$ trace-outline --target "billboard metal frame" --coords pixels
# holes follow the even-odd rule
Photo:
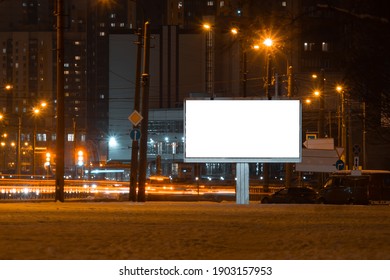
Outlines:
[[[296,163],[302,161],[302,106],[300,100],[284,99],[272,100],[257,98],[189,98],[184,100],[184,134],[185,140],[184,161],[196,163],[206,162],[225,163],[249,163],[254,162],[285,163]],[[264,151],[264,155],[260,155],[256,152],[252,154],[244,148],[253,144],[253,141],[257,141],[254,147],[259,149],[260,154]],[[219,137],[224,137],[222,143],[212,143]],[[284,133],[290,131],[291,136]],[[206,152],[211,146],[210,153]],[[219,108],[225,110],[218,112]]]

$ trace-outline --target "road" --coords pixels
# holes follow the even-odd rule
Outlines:
[[[328,259],[341,260],[345,259],[354,260],[388,260],[390,256],[390,206],[324,205],[267,205],[256,203],[245,205],[238,205],[233,202],[151,202],[141,203],[119,202],[57,202],[25,203],[0,203],[0,259],[70,259],[157,260],[161,259],[172,260],[221,260],[225,259],[256,260],[287,260],[291,259],[308,260]]]

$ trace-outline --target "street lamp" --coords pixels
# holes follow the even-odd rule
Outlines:
[[[345,93],[344,88],[340,85],[339,84],[336,88],[336,91],[340,94],[341,106],[341,128],[339,125],[339,139],[340,137],[340,132],[341,134],[341,140],[340,138],[341,147],[344,148],[344,152],[342,156],[342,159],[345,163],[347,148],[347,127],[346,123],[345,104]]]
[[[204,23],[203,28],[206,32],[206,91],[212,99],[214,96],[214,37],[212,25],[208,23]]]
[[[240,71],[242,74],[242,96],[245,97],[247,96],[247,46],[244,45],[243,41],[243,37],[241,34],[239,29],[235,27],[232,27],[230,31],[233,36],[238,37],[239,45],[239,49],[242,53],[242,63],[240,63],[240,66],[242,71]]]
[[[266,75],[265,90],[265,94],[267,99],[270,100],[271,98],[269,91],[269,89],[271,82],[271,53],[270,49],[273,45],[273,40],[270,38],[266,38],[263,42],[263,43],[266,47],[267,52],[266,57]]]
[[[32,149],[32,176],[36,175],[35,174],[35,152],[36,146],[37,128],[37,119],[43,109],[46,108],[47,104],[45,101],[41,102],[39,107],[35,107],[33,108],[34,124],[33,136]],[[20,150],[20,141],[18,138],[18,150]]]
[[[317,74],[313,74],[312,77],[315,81],[319,81],[316,79],[320,79],[319,84],[319,89],[317,89],[314,93],[319,99],[319,109],[318,130],[318,137],[320,138],[324,138],[325,134],[324,135],[325,111],[325,74],[324,69],[321,69],[321,73],[319,77]]]

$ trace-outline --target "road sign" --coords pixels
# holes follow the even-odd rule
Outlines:
[[[130,136],[131,140],[139,140],[141,135],[141,133],[139,129],[132,129],[130,132]]]
[[[345,166],[344,162],[340,159],[338,160],[337,160],[335,165],[337,170],[343,170]]]
[[[354,156],[354,169],[358,169],[359,165],[359,156]]]
[[[296,164],[296,171],[313,172],[333,172],[337,171],[336,162],[340,159],[337,150],[333,149],[334,150],[313,149],[302,149],[302,162]]]
[[[319,138],[317,139],[308,139],[302,144],[308,149],[316,149],[333,150],[334,148],[334,139],[332,138]]]
[[[141,114],[136,110],[134,110],[129,116],[128,118],[131,123],[135,126],[136,126],[141,122],[143,118]]]
[[[358,156],[357,155],[360,153],[361,149],[360,151],[360,146],[356,144],[353,146],[353,151],[354,155]]]

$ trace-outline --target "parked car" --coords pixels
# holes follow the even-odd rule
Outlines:
[[[340,204],[390,204],[390,171],[372,170],[354,170],[352,171],[342,171],[332,174],[327,180],[319,192],[319,203]]]
[[[310,187],[287,187],[289,188],[284,188],[280,190],[269,196],[264,197],[261,201],[261,203],[299,203],[303,204],[316,203],[318,199],[318,194],[316,190]]]

